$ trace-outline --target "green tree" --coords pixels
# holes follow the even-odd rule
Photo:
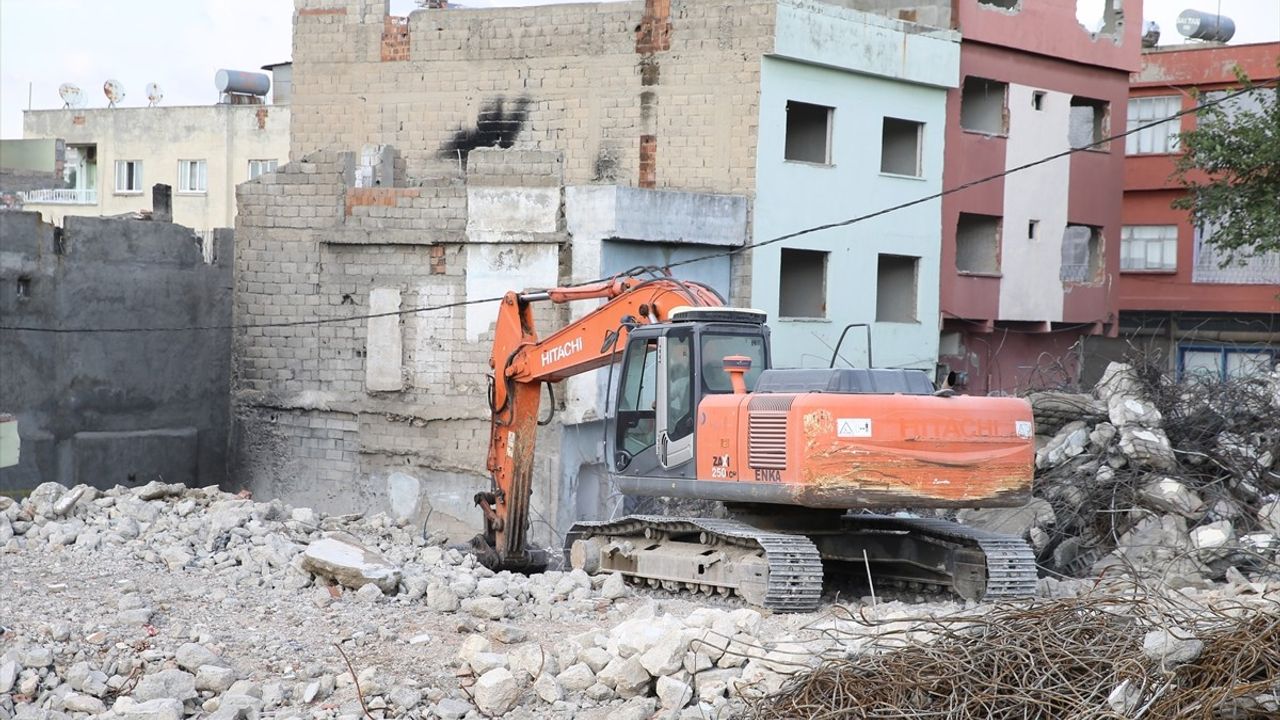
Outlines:
[[[1196,129],[1181,134],[1183,154],[1178,160],[1175,178],[1189,191],[1174,202],[1173,207],[1190,211],[1194,223],[1201,227],[1212,228],[1205,241],[1224,253],[1226,263],[1245,260],[1256,254],[1280,250],[1280,88],[1256,86],[1237,70],[1237,76],[1248,93],[1214,104],[1215,96],[1202,96],[1197,99],[1209,105],[1198,112]]]

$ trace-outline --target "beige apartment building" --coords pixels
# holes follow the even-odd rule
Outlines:
[[[226,103],[207,106],[177,106],[82,108],[25,111],[24,139],[62,139],[65,143],[62,188],[20,191],[26,209],[36,210],[58,225],[65,216],[109,216],[152,208],[151,187],[159,182],[172,187],[173,221],[205,234],[217,228],[233,227],[236,211],[235,186],[283,166],[289,158],[290,112],[287,104],[250,104]]]

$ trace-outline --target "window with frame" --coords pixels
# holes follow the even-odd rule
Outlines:
[[[1280,359],[1280,353],[1272,349],[1235,346],[1183,345],[1179,347],[1179,369],[1182,379],[1217,382],[1246,377],[1259,377],[1267,375]]]
[[[252,159],[248,161],[249,176],[249,180],[254,180],[262,175],[272,173],[277,171],[278,161],[274,159]]]
[[[827,165],[831,163],[831,139],[833,108],[824,106],[788,100],[786,107],[786,132],[784,154],[785,160]]]
[[[202,193],[207,192],[207,164],[205,160],[179,160],[179,184],[178,191],[182,193]]]
[[[882,140],[881,173],[914,177],[922,176],[921,159],[921,149],[924,123],[910,120],[889,117],[885,117],[883,121]]]
[[[143,189],[143,165],[141,160],[116,160],[115,165],[115,193],[141,193]]]
[[[1177,226],[1123,226],[1121,236],[1121,270],[1133,272],[1150,271],[1175,271],[1177,266]]]
[[[1172,116],[1181,111],[1181,96],[1162,96],[1161,97],[1131,98],[1128,102],[1126,129],[1133,134],[1126,135],[1126,155],[1155,154],[1176,153],[1179,149],[1180,122],[1177,118],[1132,132],[1138,128]]]

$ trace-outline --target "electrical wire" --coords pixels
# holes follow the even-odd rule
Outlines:
[[[1276,86],[1277,80],[1257,84],[1205,101],[1166,117],[1087,144],[1057,153],[918,198],[843,220],[812,226],[758,242],[746,244],[723,251],[674,262],[658,268],[654,266],[640,266],[611,277],[662,271],[667,273],[673,268],[732,255],[818,232],[845,227],[942,198],[1019,172],[1067,157],[1075,153],[1104,146],[1111,142],[1222,103],[1251,92]],[[381,313],[366,314],[336,318],[318,318],[286,322],[146,328],[51,328],[21,325],[0,325],[0,331],[60,334],[112,333],[140,333],[235,330],[255,328],[284,328],[341,323],[388,317],[396,317],[501,301],[503,297],[490,297]],[[569,285],[578,286],[611,279],[604,277]]]

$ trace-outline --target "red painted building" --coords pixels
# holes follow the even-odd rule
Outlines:
[[[1187,212],[1170,206],[1184,192],[1173,177],[1179,151],[1177,134],[1195,128],[1196,114],[1142,131],[1127,138],[1119,290],[1121,334],[1163,351],[1172,369],[1226,376],[1265,368],[1280,360],[1280,252],[1253,258],[1245,264],[1222,267],[1222,257],[1204,244],[1204,233],[1193,225]],[[1208,101],[1239,88],[1235,73],[1237,66],[1257,83],[1277,78],[1280,42],[1245,45],[1200,44],[1145,50],[1140,70],[1132,75],[1128,114],[1130,127],[1137,127],[1195,106],[1197,93]],[[1256,102],[1247,95],[1227,103],[1229,110]]]
[[[1079,379],[1082,338],[1116,333],[1119,309],[1118,277],[1124,168],[1124,142],[1103,140],[1124,127],[1130,74],[1140,68],[1141,0],[1106,2],[1106,15],[1087,28],[1076,19],[1076,0],[954,0],[953,24],[961,33],[961,88],[951,91],[948,102],[944,187],[952,188],[1078,148],[1086,148],[943,198],[943,243],[941,259],[941,369],[956,373],[968,393],[1008,392],[1071,383]]]

